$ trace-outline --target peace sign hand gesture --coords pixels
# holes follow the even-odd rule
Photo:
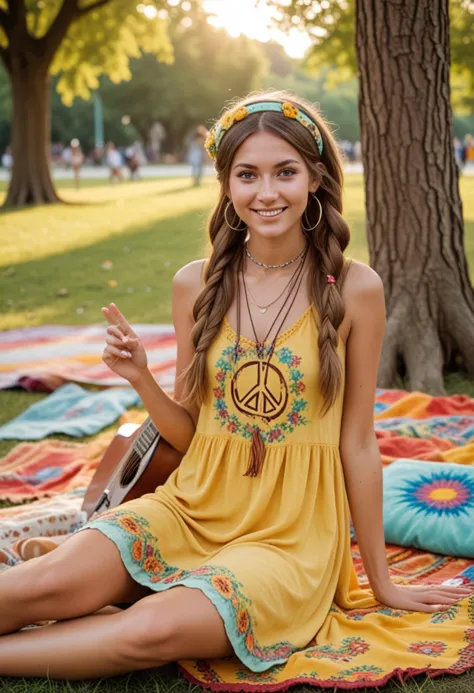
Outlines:
[[[127,380],[132,384],[142,377],[147,368],[147,357],[144,347],[126,319],[113,302],[107,307],[102,307],[102,313],[110,324],[107,328],[106,346],[102,355],[103,362],[114,372]]]

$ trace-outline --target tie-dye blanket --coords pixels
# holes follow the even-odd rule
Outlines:
[[[81,383],[108,386],[124,385],[123,379],[115,375],[101,360],[105,336],[105,325],[71,327],[50,325],[7,331],[0,334],[0,389],[18,386],[30,391],[52,391],[65,382],[72,381]],[[137,324],[133,326],[146,348],[151,370],[162,387],[168,392],[172,392],[175,374],[176,344],[173,327],[168,325]]]
[[[42,439],[52,434],[63,434],[78,438],[95,434],[115,422],[128,407],[140,404],[140,398],[133,388],[109,388],[105,390],[92,392],[85,389],[74,383],[69,383],[62,386],[49,396],[34,404],[13,420],[0,427],[0,440],[37,440]]]

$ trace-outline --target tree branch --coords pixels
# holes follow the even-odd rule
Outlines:
[[[76,17],[81,17],[85,15],[91,11],[93,11],[104,5],[108,4],[111,0],[97,0],[94,5],[90,5],[82,9],[78,8],[76,13]]]
[[[38,41],[39,47],[39,53],[46,66],[49,66],[70,25],[76,16],[78,8],[77,6],[78,0],[63,0],[63,3],[48,31],[43,38]]]
[[[10,25],[10,18],[9,14],[4,11],[4,10],[0,8],[0,26],[8,36],[8,29]]]
[[[97,0],[94,4],[82,9],[78,7],[79,0],[63,0],[63,3],[47,34],[39,41],[40,45],[40,54],[47,67],[51,62],[55,53],[66,34],[73,21],[85,15],[89,12],[110,2],[110,0]]]

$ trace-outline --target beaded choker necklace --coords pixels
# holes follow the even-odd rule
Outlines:
[[[306,251],[306,247],[293,259],[281,264],[271,265],[266,264],[259,261],[254,258],[250,253],[247,244],[245,246],[246,253],[248,258],[256,264],[267,269],[272,269],[283,268],[297,261]]]

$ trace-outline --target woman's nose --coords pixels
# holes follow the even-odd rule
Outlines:
[[[269,204],[274,201],[278,198],[278,193],[274,186],[269,182],[262,181],[261,185],[258,192],[258,198],[261,202],[265,204]]]

